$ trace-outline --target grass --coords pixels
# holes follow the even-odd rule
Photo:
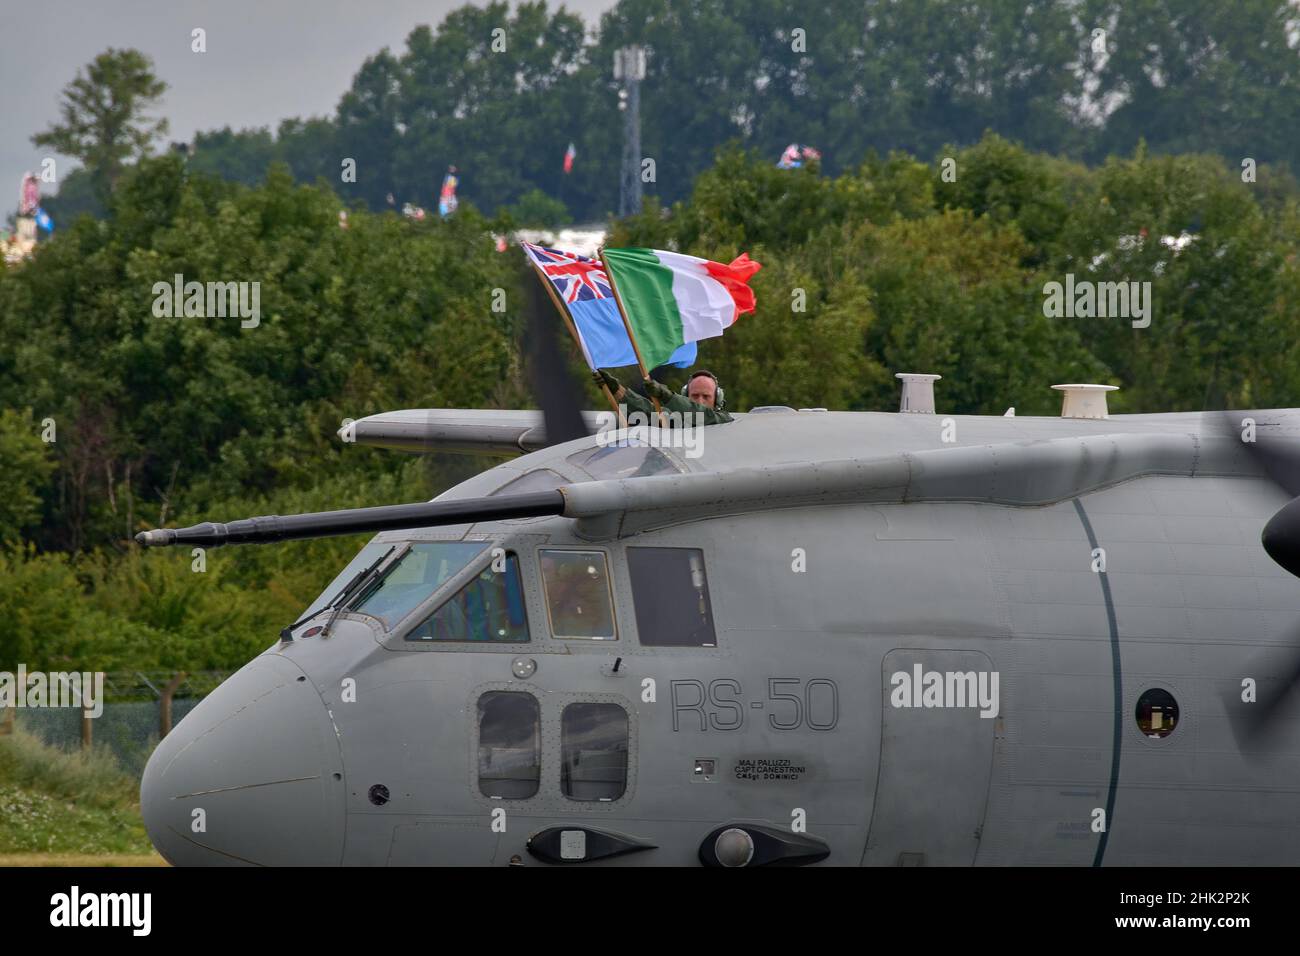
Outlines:
[[[138,781],[121,769],[111,754],[101,747],[85,751],[68,751],[45,744],[41,739],[14,726],[12,733],[0,737],[0,865],[142,865],[149,860],[159,860],[145,832],[138,801]]]
[[[142,867],[167,866],[166,861],[157,852],[146,855],[139,854],[104,855],[86,854],[0,854],[0,868],[9,867]]]

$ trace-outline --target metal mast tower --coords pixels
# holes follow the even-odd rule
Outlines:
[[[639,105],[640,101],[639,92],[640,81],[644,79],[646,67],[646,52],[644,47],[633,45],[616,50],[614,54],[614,78],[623,82],[619,93],[619,109],[624,112],[623,155],[620,180],[619,216],[623,217],[640,212],[642,200],[640,171],[641,155]]]

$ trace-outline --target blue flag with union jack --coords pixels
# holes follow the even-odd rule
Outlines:
[[[520,241],[525,253],[552,285],[572,317],[586,361],[591,368],[614,368],[638,365],[635,352],[629,339],[608,278],[600,261],[573,253],[556,250]],[[697,357],[697,344],[690,341],[675,351],[667,364],[682,368],[693,366]]]

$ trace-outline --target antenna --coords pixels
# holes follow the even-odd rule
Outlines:
[[[1063,384],[1051,386],[1053,389],[1064,392],[1061,417],[1085,419],[1108,419],[1108,412],[1106,395],[1108,391],[1118,390],[1118,386],[1095,384]]]
[[[646,73],[646,49],[638,45],[631,45],[616,50],[614,54],[614,78],[623,82],[619,93],[619,109],[624,112],[624,130],[623,153],[620,181],[619,216],[624,217],[640,212],[642,203],[640,171],[641,151],[639,109],[640,101],[639,86]]]

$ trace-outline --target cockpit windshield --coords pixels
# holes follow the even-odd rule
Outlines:
[[[596,479],[618,479],[659,475],[677,474],[683,471],[668,455],[656,448],[645,445],[638,439],[630,437],[624,441],[593,449],[587,449],[569,456],[567,461],[579,467]]]
[[[408,550],[389,567],[383,577],[368,589],[351,608],[379,619],[390,629],[488,548],[488,542],[428,541],[413,543]]]

